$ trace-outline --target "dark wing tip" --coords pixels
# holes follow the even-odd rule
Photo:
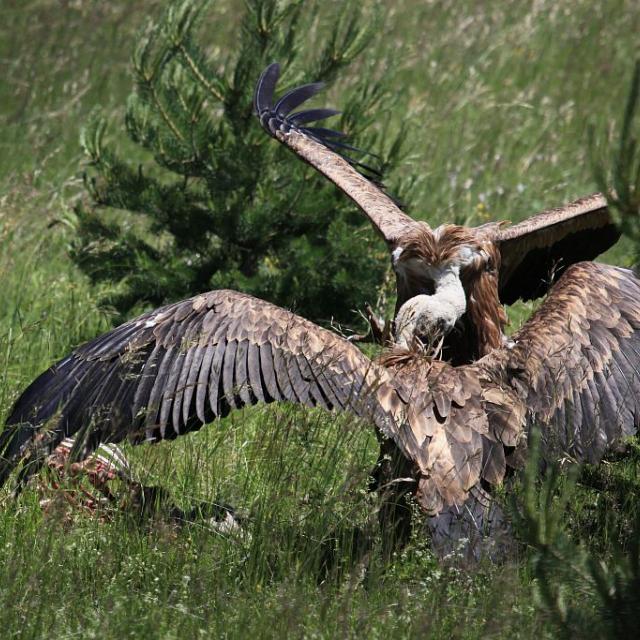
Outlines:
[[[324,83],[320,82],[306,84],[292,89],[286,93],[274,104],[273,100],[277,81],[279,77],[280,67],[278,63],[272,63],[262,73],[258,81],[254,95],[254,110],[263,128],[273,137],[277,132],[288,133],[293,130],[310,138],[338,154],[366,178],[384,191],[385,189],[380,171],[351,157],[348,152],[376,157],[376,155],[340,141],[347,136],[341,132],[322,127],[302,126],[339,114],[338,110],[327,108],[316,108],[297,112],[293,111],[324,88]],[[402,208],[402,204],[389,195],[396,204]]]
[[[320,82],[306,84],[292,89],[286,93],[274,104],[274,92],[280,73],[280,64],[273,62],[261,73],[254,92],[254,111],[262,126],[270,135],[274,135],[278,130],[287,133],[292,129],[305,134],[326,145],[323,136],[315,135],[301,125],[323,119],[340,113],[333,109],[314,109],[292,113],[295,109],[315,95],[325,87],[324,83]],[[340,135],[337,131],[333,136]]]
[[[256,86],[254,93],[254,111],[259,117],[262,111],[269,110],[273,107],[273,96],[280,73],[280,67],[279,63],[275,62],[266,67],[261,74]]]
[[[290,115],[289,118],[293,123],[299,126],[305,124],[319,121],[340,114],[340,111],[329,108],[320,108],[316,109],[313,109],[297,112]]]
[[[291,130],[301,133],[317,141],[335,151],[334,139],[344,137],[342,133],[320,127],[304,127],[303,125],[337,115],[339,111],[327,108],[319,108],[302,111],[294,112],[295,109],[315,95],[325,87],[324,83],[320,82],[306,84],[292,89],[286,93],[274,104],[274,94],[280,71],[280,64],[272,63],[261,74],[254,92],[254,111],[264,129],[273,137],[279,131],[287,133]]]
[[[274,111],[279,115],[284,117],[289,115],[293,110],[321,91],[325,85],[321,81],[300,86],[291,90],[281,97],[274,107]]]

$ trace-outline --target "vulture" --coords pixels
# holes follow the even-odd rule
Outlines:
[[[322,83],[305,84],[273,99],[280,66],[274,63],[264,70],[254,92],[254,110],[263,128],[352,199],[387,244],[397,284],[394,342],[376,360],[366,356],[352,342],[289,311],[243,293],[224,289],[203,293],[144,314],[81,346],[39,376],[18,398],[0,435],[0,485],[19,467],[18,488],[65,438],[75,437],[72,459],[82,460],[103,443],[155,442],[191,432],[245,405],[283,401],[353,414],[375,427],[381,443],[382,455],[373,475],[385,502],[381,512],[399,537],[406,531],[409,496],[422,508],[434,547],[444,549],[460,536],[482,542],[503,527],[503,518],[491,497],[510,474],[522,465],[530,432],[540,430],[546,451],[592,463],[625,446],[625,439],[637,432],[640,413],[640,282],[632,271],[591,261],[620,237],[603,196],[596,194],[514,224],[492,223],[473,228],[447,224],[434,228],[405,214],[339,132],[312,124],[338,113],[332,109],[298,109],[322,88]],[[506,338],[504,304],[547,296],[520,330]],[[423,345],[435,336],[443,343],[438,357],[431,357]]]

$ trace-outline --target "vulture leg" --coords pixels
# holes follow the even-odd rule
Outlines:
[[[400,451],[392,439],[381,440],[379,458],[371,474],[372,478],[370,489],[378,493],[380,502],[379,511],[379,523],[382,539],[384,560],[391,560],[394,552],[402,549],[409,541],[412,530],[410,497],[415,488],[415,481],[412,476],[412,465]]]

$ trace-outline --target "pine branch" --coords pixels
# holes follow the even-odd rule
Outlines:
[[[617,147],[609,162],[603,161],[599,156],[598,145],[594,131],[590,130],[589,141],[594,177],[601,191],[606,194],[608,203],[622,231],[631,237],[636,243],[640,243],[640,155],[637,151],[637,137],[634,132],[640,95],[640,61],[636,61],[621,126]]]
[[[198,62],[198,58],[187,49],[182,41],[178,43],[174,44],[194,78],[208,91],[210,95],[220,102],[224,102],[224,90],[222,87],[222,82],[216,78],[215,84],[206,77],[204,70]]]

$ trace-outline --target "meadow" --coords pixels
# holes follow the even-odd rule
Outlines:
[[[0,498],[0,625],[3,637],[294,637],[317,638],[352,637],[505,638],[556,637],[559,630],[540,600],[526,545],[509,562],[469,568],[437,562],[418,527],[411,544],[385,567],[376,538],[376,502],[367,492],[367,475],[377,456],[377,441],[368,426],[348,417],[280,406],[250,408],[173,443],[128,450],[143,481],[166,487],[179,505],[223,501],[235,506],[247,521],[247,534],[239,537],[212,532],[201,519],[178,530],[160,520],[142,523],[118,513],[107,522],[79,515],[71,519],[44,515],[32,487],[15,502],[5,491]],[[382,7],[384,18],[375,46],[393,61],[397,104],[380,114],[380,126],[409,128],[406,158],[389,180],[409,183],[411,214],[433,223],[517,219],[595,191],[587,131],[592,127],[606,140],[621,116],[635,60],[640,56],[640,6],[630,0],[423,2],[397,0]],[[109,137],[125,144],[122,116],[131,85],[129,59],[144,20],[162,9],[163,1],[5,0],[0,6],[0,414],[4,419],[21,390],[39,373],[78,344],[110,328],[111,314],[97,305],[99,293],[71,263],[66,252],[74,233],[73,204],[84,197],[79,130],[97,104],[110,116]],[[590,472],[598,482],[580,481],[564,518],[576,541],[603,556],[624,552],[632,527],[640,455]],[[214,4],[205,32],[211,55],[232,48],[242,1],[221,0]],[[633,249],[623,241],[602,259],[629,267],[633,260]],[[354,528],[372,532],[366,563],[358,561]],[[530,305],[509,310],[514,327],[530,312]],[[340,82],[330,89],[327,104],[340,105]],[[584,600],[585,615],[595,607],[591,593],[575,594]],[[365,14],[376,9],[374,0],[363,1]]]

